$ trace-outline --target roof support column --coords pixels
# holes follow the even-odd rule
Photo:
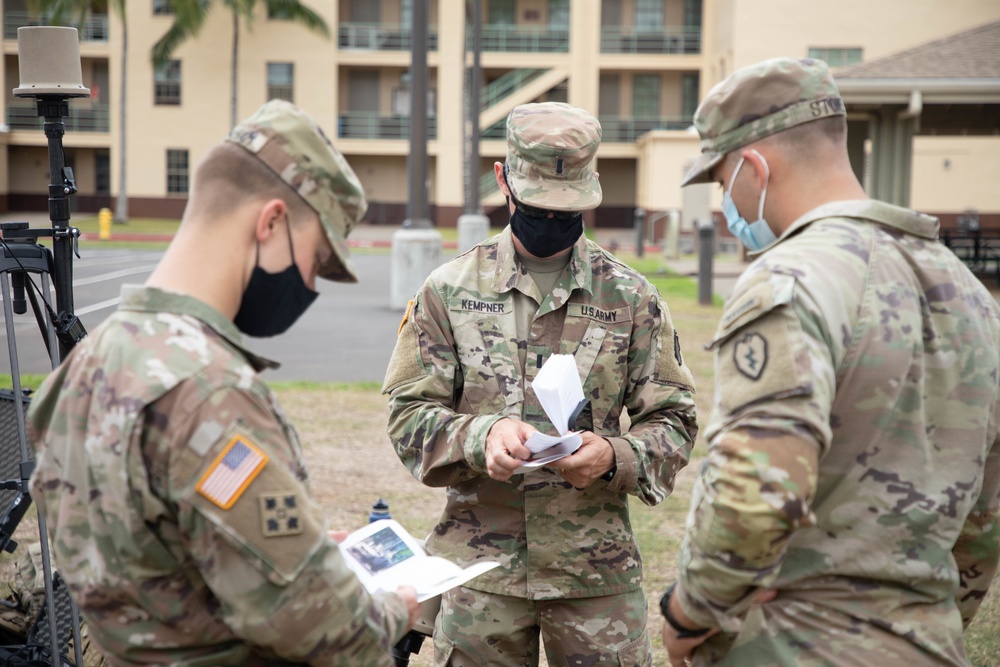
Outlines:
[[[919,91],[912,92],[909,105],[905,108],[886,106],[872,114],[872,173],[870,197],[896,205],[908,207],[910,202],[913,138],[916,132],[922,107],[922,98]]]

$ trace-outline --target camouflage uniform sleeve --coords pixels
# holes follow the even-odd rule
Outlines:
[[[710,438],[709,453],[694,486],[679,566],[678,602],[689,617],[700,625],[738,632],[743,615],[758,589],[768,587],[778,576],[792,533],[816,523],[810,507],[817,487],[819,456],[830,444],[829,416],[835,390],[834,365],[821,319],[809,295],[795,292],[795,280],[783,276],[775,280],[749,281],[749,288],[731,298],[712,346],[716,349],[716,391],[712,418],[706,435]]]
[[[647,505],[656,505],[672,492],[675,474],[687,464],[698,430],[694,399],[694,381],[689,369],[684,365],[678,335],[672,324],[668,308],[652,287],[638,301],[628,355],[628,376],[624,401],[631,423],[628,432],[619,437],[607,437],[615,452],[617,470],[609,488],[637,496]]]
[[[188,566],[195,568],[220,603],[220,612],[228,627],[241,638],[286,660],[317,665],[391,665],[390,648],[404,633],[408,615],[404,601],[393,593],[371,596],[348,568],[336,543],[329,538],[324,513],[311,499],[304,484],[304,470],[297,468],[293,447],[270,405],[258,396],[236,389],[221,389],[192,411],[188,429],[178,424],[179,441],[172,446],[165,481],[157,485],[155,468],[151,480],[177,509],[179,540],[191,560]],[[248,473],[247,461],[257,466],[256,472]],[[232,453],[241,448],[241,461]]]
[[[462,374],[446,306],[431,278],[408,308],[391,358],[382,390],[390,395],[388,433],[401,460],[418,480],[431,487],[449,486],[486,472],[485,441],[490,428],[502,417],[498,414],[474,415],[457,413],[455,408],[462,386]]]
[[[960,575],[960,586],[956,596],[956,601],[962,616],[963,624],[967,627],[974,617],[987,593],[996,574],[1000,557],[1000,434],[994,442],[987,458],[983,473],[983,487],[977,502],[967,519],[953,551]],[[1000,413],[995,420],[1000,425]]]

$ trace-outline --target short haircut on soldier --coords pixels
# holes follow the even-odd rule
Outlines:
[[[773,134],[760,140],[760,143],[767,143],[771,146],[782,151],[797,156],[808,158],[811,154],[828,149],[840,147],[846,150],[846,136],[847,130],[846,117],[842,115],[835,115],[799,125]]]
[[[293,224],[300,223],[316,215],[315,210],[272,170],[241,146],[230,142],[223,142],[210,149],[197,165],[189,205],[199,216],[209,218],[223,215],[234,208],[234,204],[252,201],[264,201],[277,198],[285,201],[289,208],[289,217]]]

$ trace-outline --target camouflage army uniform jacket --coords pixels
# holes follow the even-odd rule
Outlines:
[[[991,294],[937,238],[938,220],[880,202],[846,201],[822,205],[797,222],[741,276],[716,333],[716,394],[709,428],[710,452],[694,490],[681,559],[681,606],[698,622],[732,631],[711,638],[697,654],[704,664],[746,665],[803,664],[807,656],[825,665],[898,664],[966,665],[962,625],[973,617],[995,573],[1000,552],[1000,389],[1000,309]],[[781,451],[762,451],[761,434],[796,436],[799,446]],[[762,587],[778,589],[775,601],[753,606],[753,592]]]
[[[582,236],[550,295],[542,299],[532,278],[517,261],[509,229],[433,272],[418,294],[401,328],[383,391],[391,392],[389,434],[401,459],[418,479],[430,486],[448,486],[445,511],[428,540],[428,550],[466,564],[479,559],[498,559],[502,565],[467,584],[482,591],[538,599],[607,595],[636,589],[641,583],[641,561],[628,518],[628,493],[653,506],[671,492],[675,473],[686,464],[697,431],[691,376],[682,359],[667,307],[645,279]],[[555,434],[529,384],[545,360],[554,353],[574,354],[591,408],[576,425],[609,439],[616,454],[617,472],[610,483],[599,479],[584,490],[576,490],[549,468],[539,468],[498,483],[486,474],[485,438],[492,425],[503,416],[523,420],[550,434]],[[532,321],[529,340],[517,340],[513,307],[515,289],[541,302]],[[620,418],[626,408],[632,423],[627,433],[621,433]],[[526,367],[520,368],[518,346],[525,348]]]
[[[32,401],[28,417],[38,458],[31,491],[46,519],[54,558],[97,642],[113,664],[263,665],[276,658],[315,665],[392,665],[389,648],[403,633],[407,616],[403,601],[394,595],[371,598],[347,568],[335,543],[328,537],[322,510],[310,500],[298,436],[256,371],[274,364],[245,352],[235,326],[215,310],[196,299],[155,289],[125,286],[121,308],[75,348],[62,365],[50,375]]]

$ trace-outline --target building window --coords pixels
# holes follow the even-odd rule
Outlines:
[[[173,14],[174,12],[171,4],[172,0],[152,0],[153,12],[154,15],[160,15]]]
[[[684,26],[688,28],[697,27],[701,27],[702,17],[702,0],[684,0],[683,13]]]
[[[187,194],[189,187],[189,161],[187,149],[168,149],[166,153],[167,167],[166,171],[167,177],[167,194]]]
[[[682,115],[684,119],[692,119],[697,108],[699,100],[699,94],[700,72],[683,72],[681,80],[682,104]]]
[[[179,105],[181,101],[181,62],[177,60],[171,60],[156,69],[154,75],[154,102],[158,105]]]
[[[835,68],[851,66],[862,62],[862,48],[808,48],[808,58],[821,60],[825,61],[831,68]]]
[[[294,101],[294,63],[267,63],[267,95],[268,99],[279,99],[286,100],[290,102]]]
[[[568,30],[570,14],[569,0],[549,0],[548,7],[548,21],[550,29],[557,30]]]
[[[660,97],[661,77],[657,74],[643,74],[633,76],[633,117],[649,119],[660,117]]]
[[[514,0],[490,0],[488,7],[488,23],[492,25],[506,25],[510,26],[515,25],[516,21]]]
[[[100,150],[95,152],[94,159],[95,193],[101,195],[107,195],[111,193],[110,153],[106,150]]]
[[[662,30],[664,23],[664,13],[663,0],[636,0],[634,14],[634,27],[639,32],[654,32]]]

